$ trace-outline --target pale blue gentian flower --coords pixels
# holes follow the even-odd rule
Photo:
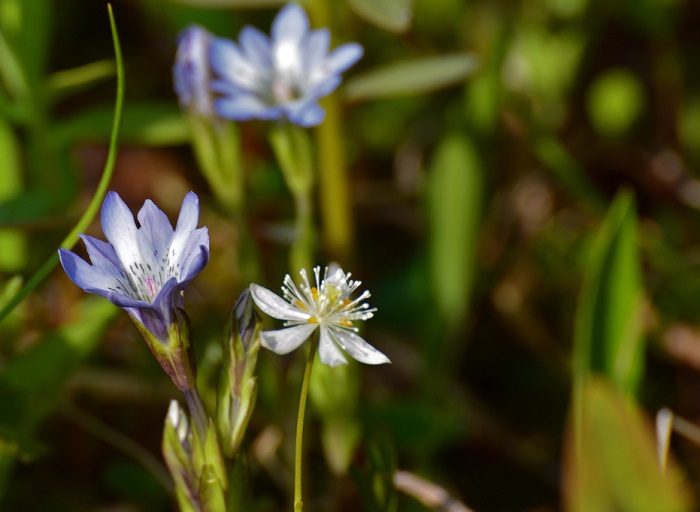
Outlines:
[[[114,304],[125,309],[132,319],[163,367],[180,387],[191,384],[191,369],[188,362],[183,368],[185,354],[179,354],[189,347],[189,324],[182,308],[184,304],[183,289],[204,268],[209,258],[209,239],[207,227],[197,228],[199,212],[199,199],[192,191],[184,198],[175,230],[166,216],[150,199],[146,201],[138,214],[139,228],[135,223],[132,213],[116,192],[108,192],[102,207],[101,222],[108,243],[86,235],[81,236],[92,264],[88,263],[74,253],[64,249],[59,250],[60,261],[69,278],[84,291],[105,297]]]
[[[361,284],[361,281],[352,281],[350,272],[346,274],[338,266],[326,267],[322,279],[320,266],[314,269],[316,287],[311,287],[305,270],[301,270],[302,283],[298,288],[289,275],[284,276],[283,299],[266,288],[251,283],[250,291],[257,306],[265,313],[274,318],[286,321],[283,329],[261,332],[262,345],[278,354],[287,354],[300,346],[318,327],[320,331],[318,350],[321,362],[332,367],[348,363],[340,349],[358,361],[366,364],[375,365],[390,362],[389,358],[366,342],[357,332],[356,321],[363,321],[371,318],[376,310],[363,301],[371,296],[367,290],[354,299],[349,298]]]
[[[309,21],[305,12],[299,5],[292,3],[285,6],[273,21],[270,38],[255,28],[249,26],[243,27],[238,44],[226,39],[215,39],[211,46],[211,67],[219,77],[212,82],[212,89],[222,95],[215,103],[215,109],[221,117],[237,120],[261,119],[266,120],[285,119],[294,124],[306,127],[317,125],[324,119],[325,112],[317,103],[318,99],[329,94],[341,84],[340,74],[351,66],[362,56],[363,48],[357,43],[344,44],[329,53],[330,35],[328,29],[309,30]]]
[[[193,25],[182,32],[179,37],[177,54],[173,69],[174,87],[182,107],[202,116],[209,117],[213,116],[213,101],[210,89],[210,81],[211,75],[209,54],[211,42],[215,37],[201,26]]]

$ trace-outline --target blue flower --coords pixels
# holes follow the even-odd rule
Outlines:
[[[69,278],[84,291],[102,296],[128,312],[144,337],[153,338],[163,346],[155,348],[148,338],[150,350],[173,349],[173,331],[181,332],[189,327],[182,322],[183,289],[203,268],[209,260],[209,240],[207,227],[196,229],[199,213],[199,199],[193,192],[188,193],[183,201],[177,224],[174,230],[166,215],[150,200],[146,201],[138,214],[139,228],[134,221],[133,215],[117,193],[109,192],[103,204],[101,216],[102,227],[108,242],[81,234],[92,264],[88,263],[71,251],[59,249],[60,261]],[[187,348],[188,340],[181,340],[178,348]]]
[[[294,2],[284,7],[278,14],[273,22],[270,38],[255,28],[247,26],[241,31],[239,44],[226,39],[216,39],[211,43],[211,67],[220,78],[212,81],[212,89],[223,95],[215,101],[215,109],[220,116],[236,120],[261,119],[265,120],[286,119],[295,124],[306,127],[317,125],[323,120],[325,113],[317,103],[318,99],[331,93],[341,82],[340,74],[351,66],[362,56],[363,50],[358,43],[346,43],[329,54],[330,34],[327,29],[309,31],[309,21],[303,9]]]
[[[206,30],[194,24],[180,34],[177,55],[173,69],[174,87],[183,108],[189,109],[198,114],[209,117],[213,115],[212,104],[212,95],[210,89],[209,51],[213,36]]]

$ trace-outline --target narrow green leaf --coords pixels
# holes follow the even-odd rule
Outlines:
[[[574,369],[577,378],[581,379],[590,372],[598,372],[606,375],[623,390],[633,394],[643,371],[643,344],[641,334],[641,318],[643,295],[637,240],[636,214],[633,196],[628,192],[621,192],[611,206],[586,263],[586,271],[578,307],[575,330]]]
[[[430,172],[426,189],[429,239],[430,272],[434,297],[440,315],[453,328],[467,311],[474,272],[475,258],[482,204],[483,186],[483,168],[476,149],[472,141],[466,135],[456,134],[445,139],[438,148],[429,168]]]
[[[101,60],[74,68],[53,73],[48,79],[46,85],[47,89],[46,94],[48,99],[54,101],[70,93],[81,91],[90,86],[115,74],[116,70],[115,64],[113,60]]]
[[[133,103],[123,108],[123,121],[121,127],[120,138],[127,142],[156,146],[165,145],[182,144],[189,141],[189,131],[184,118],[178,106],[173,103]],[[97,107],[81,113],[55,126],[52,132],[52,137],[59,148],[78,141],[100,141],[107,140],[110,135],[114,111],[107,107]]]
[[[16,197],[22,192],[22,171],[18,144],[12,127],[0,117],[0,203]],[[21,271],[26,261],[25,246],[25,237],[23,233],[14,229],[0,229],[0,271],[12,273]]]
[[[567,512],[613,511],[626,512],[680,512],[692,510],[690,495],[677,468],[671,464],[663,476],[658,464],[654,437],[646,419],[629,397],[603,378],[591,377],[580,383],[579,394],[581,398],[579,420],[573,424],[574,430],[569,432],[565,462],[565,470],[567,486],[566,507]]]
[[[353,77],[347,82],[344,90],[347,99],[351,101],[359,101],[373,99],[426,93],[462,82],[472,74],[477,67],[478,62],[475,57],[465,54],[451,54],[394,63]]]
[[[399,33],[404,32],[409,29],[413,16],[412,0],[347,0],[350,7],[361,17],[380,28],[392,32]]]

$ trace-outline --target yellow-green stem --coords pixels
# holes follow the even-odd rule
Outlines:
[[[302,490],[302,455],[303,433],[305,410],[312,368],[318,344],[318,335],[314,334],[311,340],[311,344],[308,355],[305,368],[300,397],[296,431],[295,454],[295,474],[294,497],[294,510],[299,511],[303,510]]]

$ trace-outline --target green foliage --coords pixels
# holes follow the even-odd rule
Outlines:
[[[606,511],[635,512],[678,512],[691,510],[688,491],[676,468],[670,468],[665,475],[661,474],[656,456],[655,441],[643,415],[634,403],[602,378],[592,377],[584,383],[581,391],[582,409],[577,431],[568,438],[566,476],[569,487],[566,510],[570,512]]]
[[[412,19],[412,6],[413,0],[347,0],[348,4],[357,14],[378,27],[388,31],[401,33],[409,29]]]
[[[635,392],[643,372],[644,354],[641,332],[643,297],[639,263],[635,204],[630,192],[621,192],[612,204],[604,223],[599,232],[586,262],[586,271],[577,312],[573,366],[577,382],[584,378],[591,372],[604,374],[623,390],[631,394]]]
[[[473,73],[477,66],[477,59],[471,55],[453,54],[395,63],[361,74],[356,75],[348,81],[345,87],[345,95],[349,101],[357,101],[407,95],[412,95],[428,93],[444,87],[462,82]]]
[[[430,165],[430,173],[426,187],[426,202],[430,237],[429,242],[430,270],[432,289],[437,311],[450,328],[454,328],[467,312],[474,275],[474,268],[482,209],[483,185],[483,168],[476,148],[470,138],[462,134],[453,134],[442,140]]]

